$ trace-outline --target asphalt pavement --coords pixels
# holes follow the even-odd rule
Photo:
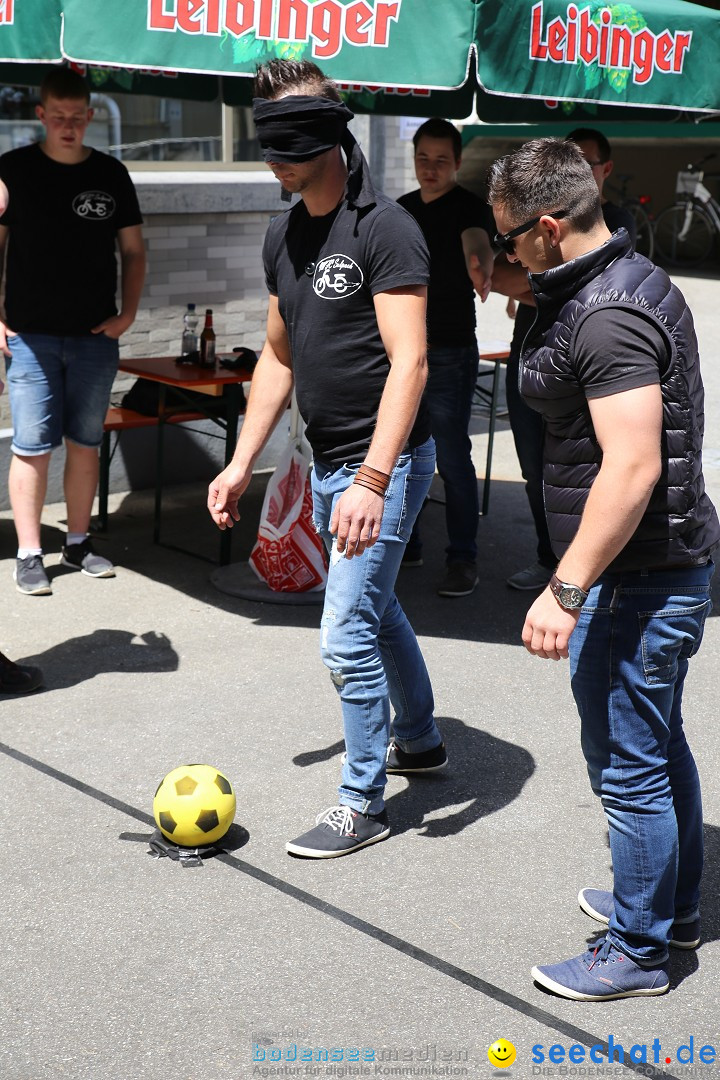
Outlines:
[[[0,513],[1,650],[44,669],[46,689],[24,698],[1,697],[0,812],[4,823],[0,920],[0,1078],[6,1080],[237,1080],[255,1076],[529,1077],[534,1076],[720,1076],[707,1047],[720,1054],[718,968],[720,964],[720,727],[717,723],[719,618],[709,619],[702,650],[692,663],[686,694],[686,724],[704,783],[707,850],[700,949],[672,955],[670,994],[591,1005],[560,1000],[532,984],[530,968],[578,954],[599,929],[577,906],[578,889],[612,885],[604,814],[588,787],[566,666],[533,659],[523,650],[519,635],[530,596],[507,589],[504,578],[533,559],[533,532],[507,424],[500,421],[489,515],[480,521],[480,585],[471,597],[450,601],[434,594],[443,566],[443,507],[435,500],[425,509],[426,564],[401,570],[397,591],[417,631],[431,674],[451,767],[436,776],[387,782],[391,838],[346,858],[324,861],[292,859],[283,846],[334,801],[343,745],[337,696],[318,654],[319,607],[258,603],[222,593],[211,582],[211,563],[152,543],[150,493],[112,495],[110,526],[96,546],[118,565],[117,578],[95,581],[57,564],[64,528],[62,504],[47,506],[43,521],[53,596],[21,597],[12,580],[16,540],[9,512]],[[148,856],[154,791],[166,772],[187,762],[209,762],[225,772],[236,788],[239,809],[224,852],[195,868]],[[720,349],[716,327],[720,295],[716,277],[682,279],[697,320],[707,391],[706,461],[709,491],[720,500]],[[214,557],[218,540],[206,516],[202,483],[173,488],[165,505],[164,538]],[[267,473],[255,476],[233,543],[233,558],[242,565],[254,540]],[[502,306],[496,297],[482,313],[481,337],[510,336]],[[507,1069],[490,1065],[487,1048],[500,1038],[513,1043],[517,1057]],[[485,419],[476,417],[472,435],[479,466],[484,459]]]

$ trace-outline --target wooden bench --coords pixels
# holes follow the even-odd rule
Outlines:
[[[161,419],[157,416],[149,416],[124,407],[109,407],[107,412],[104,424],[104,431],[100,454],[100,463],[98,493],[98,530],[105,532],[108,526],[108,503],[110,466],[123,431],[157,426]],[[206,419],[205,413],[172,408],[165,411],[163,422],[177,424]],[[111,447],[111,434],[116,433],[115,444]]]

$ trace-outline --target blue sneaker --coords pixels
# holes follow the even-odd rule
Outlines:
[[[601,1001],[632,997],[656,996],[665,993],[669,987],[669,980],[664,964],[643,968],[615,947],[607,938],[583,954],[555,965],[533,967],[531,975],[538,984],[564,998],[581,1001]]]
[[[613,912],[614,901],[612,892],[603,890],[587,888],[580,891],[578,895],[578,903],[582,910],[592,918],[601,923],[607,925]],[[677,921],[672,924],[670,946],[679,949],[690,950],[696,948],[700,942],[700,918],[698,916],[686,921]]]

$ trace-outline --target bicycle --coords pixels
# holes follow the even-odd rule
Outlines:
[[[703,183],[704,173],[702,167],[705,162],[716,156],[713,152],[694,164],[689,164],[686,169],[678,172],[676,182],[676,203],[664,209],[658,216],[655,223],[655,239],[658,252],[663,260],[674,265],[690,266],[700,264],[711,254],[720,231],[720,205]]]
[[[630,195],[627,191],[628,182],[633,178],[633,174],[617,174],[619,185],[610,184],[607,180],[605,186],[618,196],[620,206],[630,212],[635,222],[636,230],[636,241],[635,250],[652,261],[654,251],[654,234],[652,216],[649,210],[651,196],[645,194],[637,196]]]

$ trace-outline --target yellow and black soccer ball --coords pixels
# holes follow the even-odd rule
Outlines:
[[[233,821],[236,811],[236,797],[232,786],[227,778],[213,766],[202,764],[190,764],[174,769],[164,777],[156,791],[153,804],[153,812],[156,823],[163,836],[174,843],[184,847],[195,847],[213,844],[225,835]]]

